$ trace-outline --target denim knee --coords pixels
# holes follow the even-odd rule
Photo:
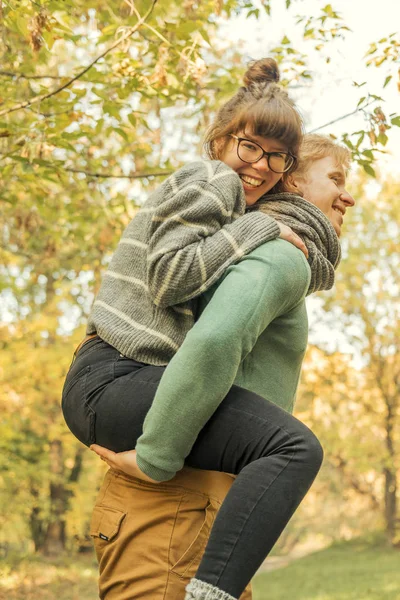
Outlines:
[[[320,469],[323,461],[324,454],[323,449],[320,442],[314,433],[310,429],[306,428],[303,434],[304,445],[303,445],[305,453],[304,459],[309,469],[314,473],[314,478]]]

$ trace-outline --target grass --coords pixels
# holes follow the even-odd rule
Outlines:
[[[275,571],[262,573],[255,578],[253,586],[253,600],[400,600],[400,551],[387,546],[382,537],[373,539],[360,539],[345,543],[336,544],[325,550],[317,552],[300,559],[286,567]]]
[[[0,600],[98,600],[97,583],[97,564],[94,554],[84,554],[71,557],[65,556],[50,560],[39,556],[19,557],[13,557],[0,561]]]
[[[253,583],[253,600],[400,600],[400,552],[388,547],[382,538],[369,539],[365,538],[345,543],[336,544],[326,550],[320,551],[298,560],[286,567],[274,571],[258,574]],[[39,557],[10,557],[5,561],[0,561],[0,600],[98,600],[97,587],[97,565],[94,555],[76,555],[72,557],[61,557],[52,560]]]

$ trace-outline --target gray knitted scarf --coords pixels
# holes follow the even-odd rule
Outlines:
[[[309,253],[308,262],[311,268],[311,279],[308,294],[318,291],[332,289],[334,282],[334,272],[341,260],[341,249],[336,232],[328,219],[319,208],[295,194],[289,193],[278,193],[265,196],[248,210],[259,209],[288,226],[303,239]]]

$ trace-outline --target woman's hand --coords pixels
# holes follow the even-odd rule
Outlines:
[[[306,246],[302,239],[289,227],[278,221],[277,222],[280,229],[280,233],[279,237],[291,243],[301,250],[305,255],[308,259],[308,251]]]
[[[136,450],[133,450],[117,453],[96,444],[91,444],[90,449],[95,453],[114,470],[121,471],[129,475],[141,480],[153,483],[161,483],[152,479],[141,471],[137,464],[136,455]]]

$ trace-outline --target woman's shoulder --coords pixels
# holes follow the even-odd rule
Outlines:
[[[185,164],[171,176],[177,183],[185,180],[189,181],[194,180],[202,181],[214,184],[220,180],[224,179],[224,182],[232,181],[232,183],[241,184],[238,175],[228,166],[220,160],[201,159]]]

